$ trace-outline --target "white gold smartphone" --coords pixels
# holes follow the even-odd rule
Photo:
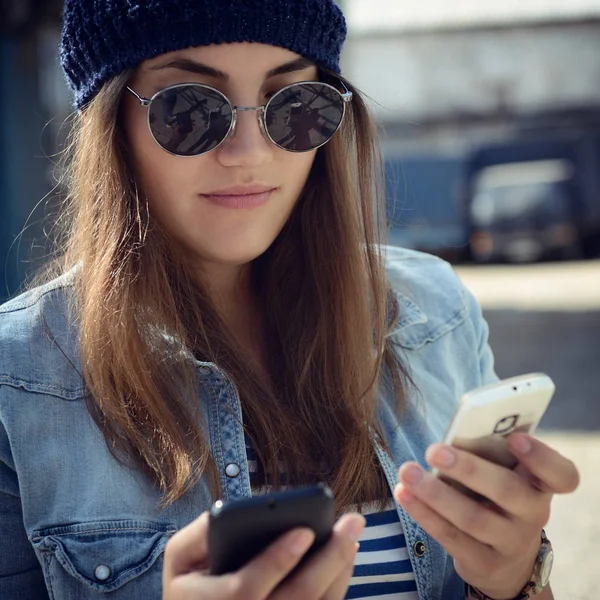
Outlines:
[[[442,442],[463,449],[506,468],[512,469],[517,465],[518,461],[508,448],[506,437],[515,431],[533,434],[544,414],[555,391],[555,385],[549,376],[539,373],[535,373],[511,378],[473,390],[463,396]],[[475,494],[445,477],[440,477],[471,496]],[[432,469],[433,476],[439,476],[438,469]]]

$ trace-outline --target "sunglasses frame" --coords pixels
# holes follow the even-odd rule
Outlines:
[[[286,86],[275,92],[265,105],[253,106],[235,106],[224,93],[211,86],[195,82],[181,83],[165,87],[157,92],[150,98],[143,97],[136,93],[131,87],[127,86],[127,90],[136,97],[140,105],[148,109],[147,121],[150,132],[156,144],[164,151],[174,156],[182,158],[194,158],[214,151],[218,148],[230,137],[235,133],[238,112],[258,112],[259,125],[263,135],[277,147],[287,152],[302,153],[317,150],[329,142],[340,128],[344,121],[347,105],[353,98],[353,93],[349,91],[343,81],[338,80],[345,90],[341,91],[329,83],[318,81],[308,81],[296,82]],[[159,143],[155,136],[150,123],[150,105],[167,91],[180,87],[189,87],[191,86],[200,87],[218,93],[230,107],[232,112],[232,120],[228,132],[218,144],[210,150],[192,155],[184,155],[171,152]],[[342,100],[342,117],[336,129],[328,140],[315,147],[305,150],[290,150],[275,142],[269,133],[266,123],[266,113],[270,105],[277,96],[290,88],[300,85],[313,85],[315,84],[322,85],[335,91]]]

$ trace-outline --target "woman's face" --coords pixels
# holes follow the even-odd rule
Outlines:
[[[132,94],[125,93],[123,111],[125,132],[132,155],[138,183],[148,199],[152,215],[173,238],[203,264],[235,266],[248,263],[265,252],[283,228],[299,197],[313,164],[316,152],[292,153],[278,148],[261,133],[257,112],[238,112],[235,133],[216,149],[204,155],[193,157],[180,157],[169,154],[155,142],[148,127],[148,109],[142,106]],[[271,76],[269,72],[302,58],[288,50],[267,45],[251,43],[240,43],[187,49],[159,56],[140,64],[129,85],[138,95],[148,98],[167,86],[182,83],[204,83],[221,91],[235,106],[255,106],[265,104],[272,93],[291,83],[317,79],[317,68],[309,61],[302,61],[292,70]],[[264,202],[251,207],[228,198],[218,197],[218,193],[228,196],[234,187],[257,185],[273,190]]]

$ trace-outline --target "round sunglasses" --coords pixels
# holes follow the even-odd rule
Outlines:
[[[151,98],[140,97],[132,88],[126,87],[139,101],[141,105],[148,108],[148,123],[152,136],[161,148],[174,155],[185,157],[198,156],[216,149],[235,131],[238,112],[258,112],[261,131],[276,146],[290,152],[305,152],[317,149],[330,141],[343,122],[347,105],[352,99],[353,95],[341,81],[343,93],[328,83],[310,81],[291,84],[277,91],[264,106],[234,106],[226,96],[216,89],[203,84],[187,83],[173,85],[159,91]]]

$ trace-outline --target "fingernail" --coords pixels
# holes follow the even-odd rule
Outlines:
[[[532,450],[532,444],[528,438],[523,436],[516,436],[511,439],[511,443],[514,449],[518,452],[522,454],[526,454]]]
[[[353,517],[345,519],[338,528],[340,532],[353,542],[357,542],[359,539],[363,531],[366,524],[365,518],[361,515],[354,515]]]
[[[399,483],[395,488],[394,493],[395,491],[395,496],[398,501],[399,498],[399,502],[408,504],[415,500],[415,496],[408,491],[406,487]]]
[[[290,535],[288,542],[288,546],[291,554],[295,556],[302,556],[310,547],[314,540],[315,536],[312,530],[301,530]]]
[[[417,485],[423,478],[423,471],[419,467],[415,466],[410,466],[405,469],[402,473],[402,480],[411,485]]]
[[[450,448],[443,447],[436,452],[434,456],[434,462],[437,466],[444,467],[451,467],[455,463],[456,459],[456,455]]]

